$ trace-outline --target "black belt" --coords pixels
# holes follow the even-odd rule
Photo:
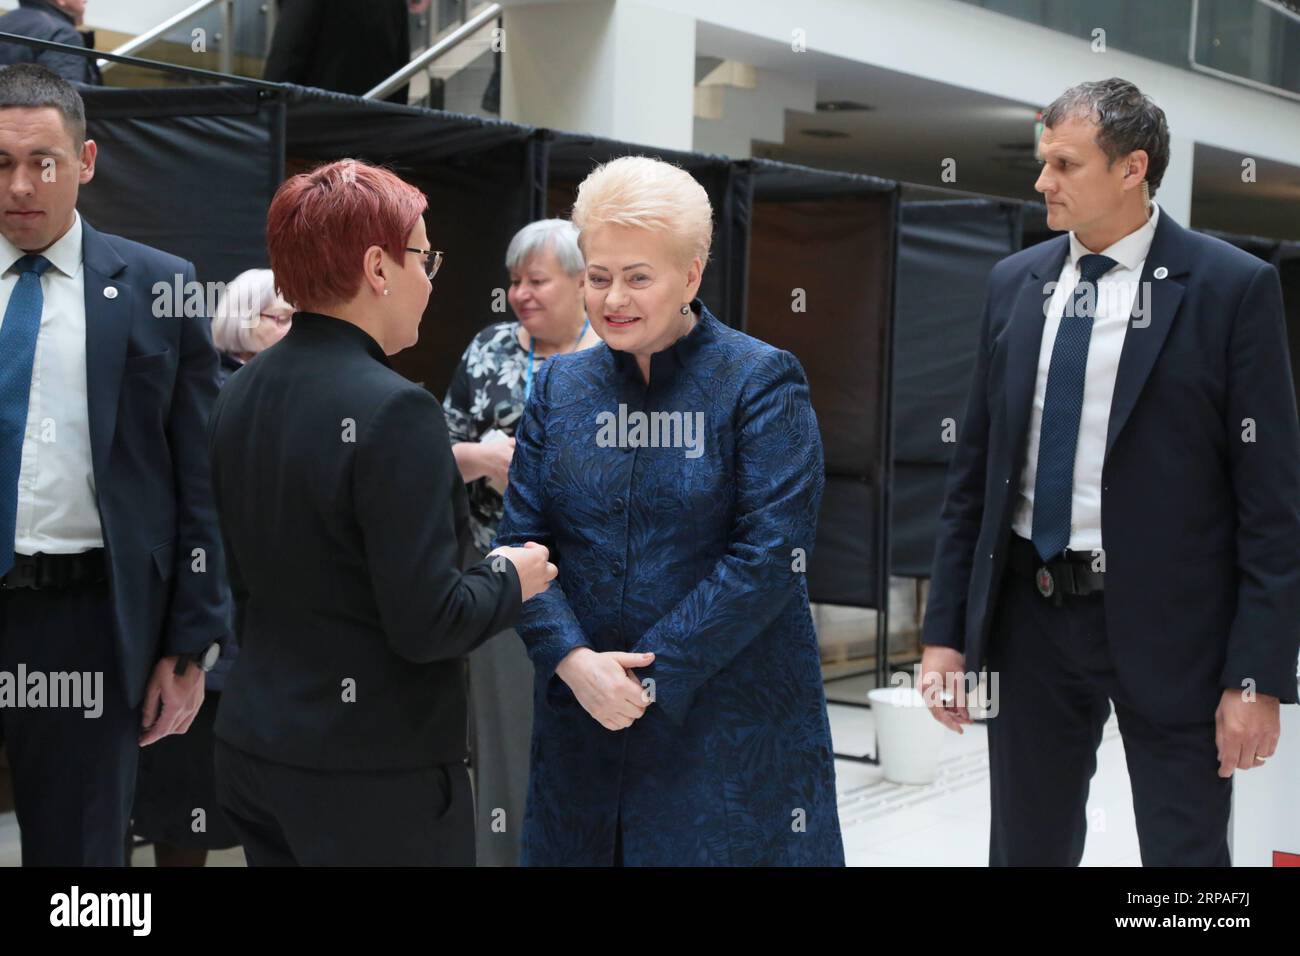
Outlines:
[[[100,582],[106,579],[107,571],[103,548],[75,554],[52,554],[38,553],[34,555],[15,554],[13,567],[0,580],[0,590],[27,589],[65,588]]]
[[[1080,597],[1104,593],[1104,572],[1093,567],[1102,556],[1091,551],[1066,551],[1046,563],[1040,558],[1032,542],[1013,533],[1009,554],[1009,568],[1015,574],[1030,577],[1041,596],[1058,601],[1062,595]]]

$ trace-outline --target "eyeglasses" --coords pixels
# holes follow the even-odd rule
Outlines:
[[[286,326],[291,324],[292,320],[292,314],[279,314],[262,312],[258,314],[260,318],[273,321],[278,326]]]
[[[422,249],[406,247],[405,251],[415,253],[424,256],[424,264],[427,277],[432,280],[439,270],[444,258],[444,252],[430,249]]]

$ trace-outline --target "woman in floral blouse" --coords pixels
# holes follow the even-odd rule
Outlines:
[[[490,324],[475,337],[464,354],[445,397],[444,411],[455,457],[467,487],[476,561],[491,548],[503,510],[503,495],[514,447],[513,435],[533,380],[551,356],[587,348],[601,342],[586,322],[584,286],[585,265],[577,244],[577,230],[567,220],[549,219],[528,224],[512,239],[505,257],[511,280],[507,300],[517,320]],[[533,668],[514,630],[495,636],[470,655],[471,748],[477,795],[477,856],[479,865],[517,865],[528,776],[532,709]]]
[[[511,281],[507,298],[516,320],[489,325],[471,341],[453,377],[443,404],[454,455],[467,486],[475,545],[483,554],[490,550],[503,509],[503,493],[514,446],[513,433],[538,370],[550,356],[580,350],[601,342],[586,320],[584,301],[584,264],[573,225],[566,220],[552,219],[533,222],[516,233],[505,255]],[[482,441],[493,430],[504,434],[504,439]]]

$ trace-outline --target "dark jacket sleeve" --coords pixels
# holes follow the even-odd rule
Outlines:
[[[165,655],[201,651],[214,641],[226,639],[230,622],[224,557],[212,487],[206,435],[211,413],[217,394],[218,357],[210,339],[209,320],[205,315],[182,316],[177,376],[166,428],[168,445],[172,458],[177,509],[174,585],[163,640]],[[194,265],[186,263],[184,283],[196,282]]]
[[[519,578],[511,561],[481,562],[462,573],[453,496],[466,494],[451,451],[441,408],[434,396],[421,388],[398,389],[385,400],[361,434],[355,459],[353,496],[378,611],[391,649],[401,657],[419,663],[455,659],[517,621],[522,603]]]
[[[1274,266],[1263,264],[1255,274],[1238,309],[1229,346],[1226,421],[1230,475],[1236,499],[1238,596],[1220,686],[1239,690],[1246,686],[1289,703],[1297,700],[1297,650],[1300,645],[1300,491],[1300,433],[1279,278]],[[1244,440],[1249,423],[1253,423],[1253,440]]]
[[[735,515],[725,554],[709,573],[670,611],[650,627],[631,650],[635,653],[653,652],[657,657],[648,672],[655,680],[654,701],[675,722],[682,725],[701,685],[741,654],[795,597],[804,579],[799,555],[811,555],[825,478],[823,450],[806,378],[798,361],[789,352],[775,351],[751,374],[740,394],[734,478],[736,493]]]
[[[320,39],[321,28],[325,15],[325,4],[319,0],[283,0],[280,6],[271,48],[268,54],[264,70],[264,79],[268,81],[306,84],[311,71],[311,63]]]
[[[971,572],[983,515],[990,420],[987,398],[991,334],[989,301],[995,296],[991,281],[982,317],[977,358],[963,417],[958,424],[958,442],[950,465],[934,554],[931,587],[926,609],[921,641],[924,646],[946,646],[964,652],[967,603]]]

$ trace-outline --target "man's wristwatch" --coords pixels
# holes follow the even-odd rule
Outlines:
[[[205,674],[211,672],[220,658],[221,650],[220,644],[214,640],[205,650],[195,653],[184,653],[179,655],[173,672],[178,676],[183,676],[191,663],[197,664]]]

